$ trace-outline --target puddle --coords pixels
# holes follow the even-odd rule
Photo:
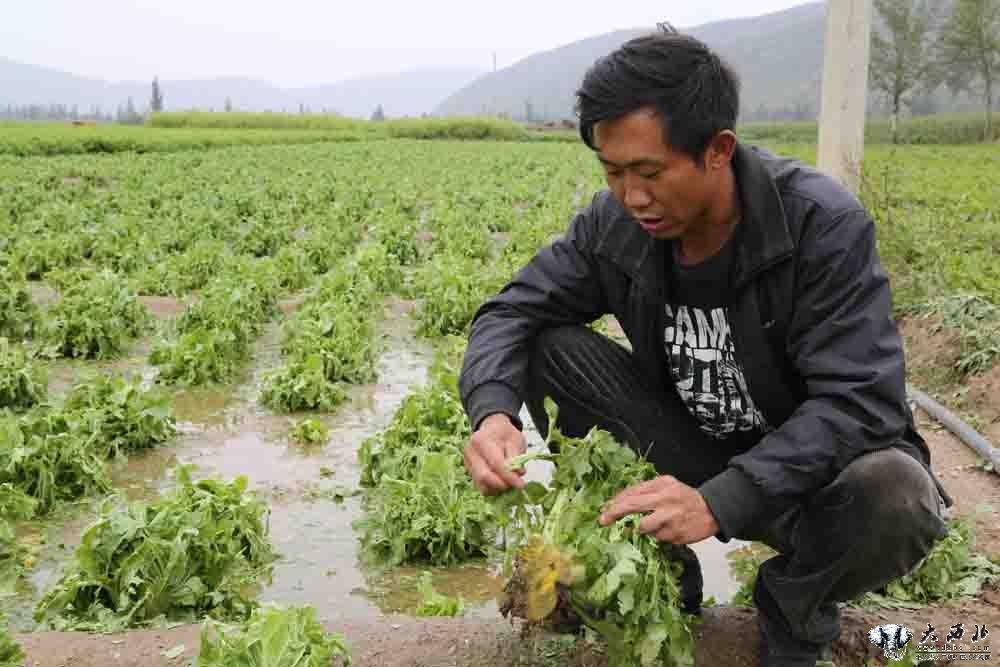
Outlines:
[[[73,385],[88,375],[100,373],[109,373],[128,376],[140,376],[145,383],[151,383],[156,373],[156,368],[148,365],[148,356],[153,346],[153,337],[148,337],[128,342],[124,353],[120,358],[96,361],[84,359],[58,358],[45,363],[49,381],[48,387],[50,396],[59,397],[67,393]]]

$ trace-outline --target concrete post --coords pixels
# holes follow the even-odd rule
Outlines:
[[[828,0],[819,131],[818,166],[838,179],[854,192],[858,191],[864,147],[864,134],[872,12],[872,0]]]

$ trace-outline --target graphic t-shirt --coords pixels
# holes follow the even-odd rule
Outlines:
[[[679,261],[677,242],[673,243],[673,301],[666,305],[665,345],[670,373],[679,395],[704,432],[719,439],[735,434],[764,433],[771,429],[750,396],[743,371],[736,358],[728,310],[728,294],[731,269],[735,254],[737,231],[718,253],[698,264],[685,266]]]

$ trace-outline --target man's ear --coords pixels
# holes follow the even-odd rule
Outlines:
[[[706,150],[705,157],[705,163],[707,168],[711,170],[717,170],[725,167],[729,165],[735,151],[737,141],[735,133],[730,130],[722,130],[715,135],[710,142]]]

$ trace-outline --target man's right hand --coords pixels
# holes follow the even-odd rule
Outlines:
[[[514,425],[506,414],[496,413],[483,419],[478,429],[471,437],[464,450],[464,459],[465,467],[473,482],[483,495],[493,495],[501,493],[511,488],[523,488],[524,484],[522,477],[524,470],[514,471],[508,469],[507,464],[508,460],[523,453],[526,449],[525,437]]]

